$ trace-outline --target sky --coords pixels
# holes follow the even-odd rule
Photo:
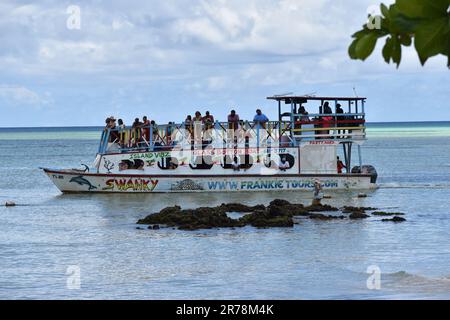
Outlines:
[[[346,53],[352,36],[366,21],[368,10],[380,2],[361,0],[225,0],[105,1],[22,1],[0,0],[0,127],[69,126],[84,126],[103,125],[106,117],[112,115],[130,125],[134,118],[145,115],[159,123],[182,122],[188,114],[208,110],[219,120],[224,119],[231,109],[235,109],[242,119],[251,119],[259,106],[270,119],[277,118],[277,105],[266,96],[287,93],[332,96],[363,96],[368,98],[366,110],[368,121],[450,121],[450,74],[444,57],[434,57],[422,68],[413,49],[404,50],[400,68],[385,63],[381,55],[382,40],[373,54],[366,62],[351,60]],[[311,103],[309,113],[314,113],[318,107]]]

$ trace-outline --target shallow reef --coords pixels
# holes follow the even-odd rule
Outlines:
[[[279,199],[274,199],[268,206],[260,205],[252,206],[236,203],[222,204],[215,207],[201,207],[194,209],[183,209],[179,206],[167,207],[156,213],[151,214],[142,219],[138,220],[137,224],[148,225],[148,229],[157,230],[161,227],[168,227],[177,228],[181,230],[192,230],[218,228],[237,228],[247,226],[259,228],[284,227],[293,227],[295,223],[293,217],[305,217],[315,220],[324,220],[363,219],[371,217],[364,212],[376,210],[376,208],[366,207],[356,207],[346,206],[340,209],[332,206],[315,202],[307,207],[302,204],[293,204],[288,201]],[[392,221],[396,222],[405,221],[405,219],[396,216],[404,214],[398,213],[386,213],[378,211],[371,214],[374,215],[385,216],[394,215],[393,219],[384,219],[381,221]],[[233,219],[226,214],[231,212],[236,212],[244,214],[239,219]],[[337,210],[350,215],[327,215],[319,212],[337,212]]]

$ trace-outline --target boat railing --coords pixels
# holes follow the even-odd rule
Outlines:
[[[189,123],[184,122],[179,124],[171,123],[164,125],[153,125],[131,128],[106,128],[102,133],[99,149],[99,153],[114,153],[140,151],[160,151],[177,149],[200,149],[208,146],[229,148],[239,146],[263,147],[267,146],[278,147],[293,147],[304,141],[327,139],[338,141],[351,141],[357,139],[365,139],[364,113],[352,114],[290,114],[291,121],[272,121],[265,123],[242,121],[238,123],[216,121],[212,123],[193,122]]]

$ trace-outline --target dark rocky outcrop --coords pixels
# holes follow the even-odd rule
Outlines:
[[[364,219],[369,217],[370,216],[362,212],[352,212],[349,216],[349,218],[353,220],[356,219]]]
[[[158,225],[162,224],[171,227],[177,227],[180,229],[190,230],[229,227],[234,227],[243,226],[242,223],[237,220],[229,218],[224,210],[219,207],[212,208],[206,207],[202,207],[195,209],[188,209],[182,210],[178,205],[173,207],[168,207],[163,209],[158,213],[149,215],[143,219],[141,219],[136,223],[141,224]]]
[[[253,212],[259,210],[264,210],[266,206],[262,205],[253,206],[249,206],[242,204],[236,203],[232,203],[226,204],[222,203],[218,208],[226,212],[239,212],[244,213]]]
[[[136,223],[148,225],[148,229],[156,230],[162,227],[167,227],[178,228],[184,230],[190,230],[220,228],[236,228],[248,225],[259,228],[276,227],[292,227],[296,223],[292,220],[294,216],[305,216],[311,219],[323,221],[341,219],[346,219],[345,215],[328,215],[317,212],[340,211],[333,206],[321,204],[319,200],[309,206],[305,206],[301,204],[293,204],[286,200],[276,199],[271,202],[267,207],[263,205],[249,206],[236,203],[222,204],[216,207],[202,207],[194,209],[183,209],[179,206],[166,207],[159,212],[147,216]],[[367,210],[376,210],[375,208],[365,207],[355,207],[347,206],[342,209],[342,213],[351,213],[347,218],[354,219],[362,219],[370,217],[364,212]],[[229,212],[234,212],[247,213],[238,219],[231,218],[226,214]],[[405,220],[397,216],[401,213],[392,213],[391,215],[395,215],[393,219],[386,219],[382,221],[389,221],[400,222]],[[382,214],[378,212],[373,215],[389,215],[386,213]]]
[[[317,214],[310,214],[309,217],[310,219],[321,220],[328,220],[343,219],[346,217],[342,215],[341,216],[337,216],[329,215],[319,214],[315,213]]]
[[[309,206],[304,207],[304,209],[308,212],[315,212],[332,211],[339,211],[339,209],[331,206],[329,205],[319,203],[315,202],[317,203],[314,203]]]
[[[379,211],[372,212],[372,215],[377,216],[403,216],[404,214],[405,213],[395,212],[386,212],[380,211]]]
[[[365,213],[366,211],[377,210],[377,208],[367,207],[357,207],[349,206],[345,206],[342,208],[342,212],[345,213],[351,213],[355,212],[360,213]]]
[[[272,214],[271,211],[266,209],[266,210],[257,211],[251,214],[246,215],[240,218],[239,221],[244,224],[259,228],[274,227],[293,227],[294,223],[291,215],[276,214]]]
[[[389,219],[382,219],[383,222],[402,222],[406,221],[406,219],[398,216],[394,216],[393,218]]]

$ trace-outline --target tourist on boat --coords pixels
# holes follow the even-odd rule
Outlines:
[[[266,123],[270,121],[269,120],[268,118],[265,114],[261,113],[263,112],[259,109],[256,110],[256,114],[254,117],[253,122],[255,122],[255,124],[259,125],[263,128],[266,128]]]
[[[185,126],[185,129],[190,130],[191,130],[192,124],[192,117],[191,115],[187,115],[187,116],[184,122]]]
[[[308,114],[308,113],[305,108],[304,106],[300,106],[298,113],[301,114],[300,121],[305,121],[309,122],[310,120]]]
[[[148,119],[147,116],[143,116],[142,129],[142,134],[144,139],[148,142],[150,139],[150,127],[151,123]]]
[[[281,161],[279,165],[278,166],[279,170],[282,171],[286,171],[290,166],[288,161],[287,163],[286,157],[282,156],[284,157],[281,157]]]
[[[122,119],[118,119],[118,125],[119,139],[119,143],[121,148],[125,148],[127,145],[127,134],[126,127]]]
[[[337,160],[337,170],[338,174],[342,174],[342,170],[343,168],[347,168],[340,159],[338,155]]]
[[[116,126],[116,119],[112,116],[110,117],[109,118],[109,127],[110,131],[109,140],[110,143],[115,143],[119,142],[119,136],[118,129]]]
[[[323,108],[323,113],[327,115],[325,116],[323,116],[321,120],[322,120],[322,128],[327,128],[332,127],[332,123],[334,122],[334,118],[332,116],[328,116],[329,113],[330,115],[333,113],[331,108],[329,106],[329,102],[325,102]],[[321,134],[329,135],[329,130],[322,130]]]
[[[228,116],[228,127],[231,129],[237,130],[239,127],[239,123],[240,119],[238,114],[236,114],[235,110],[231,110],[230,114]]]
[[[141,142],[142,134],[142,124],[139,119],[140,118],[135,118],[135,119],[132,125],[132,133],[131,131],[132,139],[132,147],[137,147],[140,142]]]
[[[205,129],[211,129],[214,123],[214,118],[210,113],[209,111],[206,111],[205,115],[202,119],[202,120],[205,125]]]
[[[200,112],[198,110],[197,112],[196,110],[195,115],[193,119],[194,122],[203,122],[203,117],[202,117]]]

